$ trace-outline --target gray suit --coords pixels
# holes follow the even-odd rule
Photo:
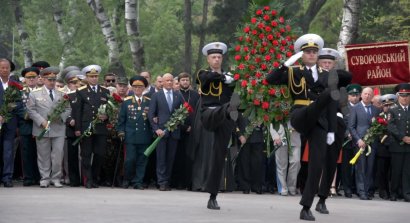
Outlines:
[[[36,139],[38,159],[38,165],[41,177],[41,183],[49,185],[50,180],[54,182],[60,180],[61,172],[61,168],[63,156],[63,152],[65,133],[66,129],[65,122],[71,111],[69,104],[67,108],[60,116],[58,120],[50,123],[50,129],[48,133],[46,133],[42,139]],[[33,121],[33,127],[32,134],[35,136],[39,136],[43,129],[41,123],[45,122],[56,106],[63,97],[63,92],[54,89],[54,100],[52,101],[49,95],[49,92],[44,85],[43,87],[31,92],[29,96],[29,100],[27,103],[27,111],[30,117]]]
[[[381,113],[379,109],[372,105],[370,106],[371,110],[371,117],[367,112],[362,102],[359,102],[351,109],[349,122],[348,127],[351,134],[353,143],[356,147],[354,152],[356,153],[359,149],[357,146],[358,140],[363,139],[371,125],[372,119]],[[374,181],[373,177],[374,173],[374,166],[376,150],[372,142],[372,151],[369,156],[361,155],[355,165],[355,174],[357,193],[362,197],[367,197],[370,193],[372,196],[373,191]]]

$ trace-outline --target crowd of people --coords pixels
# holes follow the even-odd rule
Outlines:
[[[341,57],[335,49],[323,48],[323,38],[314,34],[307,34],[300,37],[295,43],[296,54],[266,76],[268,83],[274,85],[285,84],[289,86],[294,103],[287,123],[255,126],[250,136],[245,137],[245,128],[251,122],[238,109],[240,102],[239,96],[234,92],[234,80],[230,73],[222,70],[222,61],[228,47],[222,42],[210,43],[202,49],[210,67],[199,71],[193,81],[189,73],[157,75],[155,81],[148,70],[128,78],[111,73],[103,73],[99,65],[90,65],[81,69],[71,65],[60,71],[43,60],[21,71],[21,78],[14,70],[14,64],[8,59],[0,58],[0,110],[2,162],[2,182],[5,187],[13,187],[13,178],[22,178],[23,186],[58,187],[68,186],[75,187],[83,186],[89,189],[107,186],[138,189],[155,188],[166,192],[172,188],[209,192],[210,196],[207,207],[211,209],[221,209],[216,200],[218,192],[239,190],[246,194],[253,192],[258,194],[278,192],[282,196],[302,195],[300,218],[304,220],[316,220],[310,210],[316,193],[320,197],[315,209],[322,214],[329,214],[325,202],[328,196],[344,196],[351,199],[354,193],[362,200],[371,200],[377,191],[381,199],[410,201],[410,114],[407,109],[410,101],[410,83],[397,84],[395,93],[375,96],[372,88],[351,83],[351,74],[343,70],[336,70],[336,61]],[[187,102],[194,110],[176,130],[171,132],[166,130],[166,125],[174,111]],[[371,142],[364,138],[376,117],[384,117],[387,123],[386,137],[380,136]],[[121,99],[114,113],[102,113],[100,109],[118,95]],[[143,153],[156,137],[162,137],[154,153],[147,157]],[[359,150],[371,146],[372,150],[370,154],[360,156],[353,166],[349,162]],[[11,96],[8,89],[20,85],[25,87],[21,91],[21,101],[17,95]],[[271,140],[276,152],[270,154],[266,153],[267,140]],[[269,131],[270,139],[264,137],[263,131]],[[303,62],[297,66],[292,66],[299,58]]]

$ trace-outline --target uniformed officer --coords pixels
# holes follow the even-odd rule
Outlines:
[[[39,69],[40,71],[48,67],[50,67],[50,64],[48,62],[44,61],[37,61],[32,64],[32,67],[35,67]],[[38,87],[42,87],[44,83],[43,84],[43,80],[41,76],[38,77],[37,85]]]
[[[396,94],[398,98],[398,106],[390,110],[390,118],[388,122],[388,130],[391,135],[391,140],[389,148],[391,155],[391,191],[390,200],[396,201],[401,194],[406,202],[410,202],[410,114],[409,110],[410,98],[410,84],[408,83],[397,84],[395,88]]]
[[[49,116],[54,110],[61,100],[65,100],[63,92],[55,89],[56,74],[60,72],[57,67],[49,67],[44,69],[40,73],[44,80],[44,86],[31,92],[29,96],[29,100],[27,104],[27,111],[30,117],[33,121],[33,128],[32,135],[38,137],[45,128],[49,127],[49,131],[40,139],[36,137],[38,165],[41,177],[40,187],[44,188],[49,186],[50,183],[56,187],[62,187],[60,180],[62,173],[61,166],[63,158],[63,151],[65,136],[65,125],[64,123],[71,112],[71,108],[67,107],[64,112],[60,114],[60,118],[53,120],[49,120]]]
[[[78,137],[88,128],[92,121],[96,118],[100,120],[92,130],[92,135],[88,137],[84,137],[80,145],[81,149],[82,166],[83,172],[86,178],[85,187],[89,189],[98,187],[98,179],[103,162],[106,149],[108,131],[106,127],[108,118],[107,115],[98,115],[98,109],[102,104],[106,104],[108,101],[109,91],[105,88],[99,85],[98,84],[98,77],[101,71],[101,67],[98,65],[90,65],[83,68],[82,72],[86,77],[88,84],[77,89],[76,95],[77,99],[77,107],[76,105],[73,112],[75,123],[75,135]]]
[[[238,117],[238,113],[237,108],[240,102],[237,93],[233,94],[234,86],[231,86],[233,79],[228,73],[223,71],[222,66],[223,55],[227,50],[226,44],[219,42],[214,42],[208,44],[203,47],[202,52],[207,58],[209,68],[205,70],[200,70],[197,74],[197,82],[201,96],[201,101],[202,107],[200,112],[202,124],[205,129],[214,133],[214,144],[212,148],[212,160],[214,161],[205,184],[205,191],[211,194],[207,207],[208,209],[219,210],[220,208],[216,200],[222,175],[228,144],[235,126],[235,122]]]
[[[306,34],[298,38],[295,44],[295,50],[297,53],[288,60],[279,68],[271,72],[267,77],[267,81],[271,84],[289,84],[292,97],[295,103],[291,110],[290,119],[293,127],[307,138],[310,148],[314,148],[309,151],[309,157],[308,176],[300,203],[303,207],[300,214],[300,219],[305,220],[316,220],[310,210],[316,192],[318,188],[319,182],[321,176],[325,151],[328,145],[332,145],[335,139],[336,123],[336,114],[337,102],[340,97],[340,93],[338,89],[338,76],[336,72],[327,72],[316,65],[318,58],[318,52],[323,46],[324,42],[322,38],[315,34]],[[289,67],[301,57],[303,64],[298,67]]]
[[[143,91],[148,85],[147,80],[141,76],[135,76],[130,79],[130,84],[135,95],[127,96],[121,106],[117,127],[118,135],[121,139],[125,139],[125,143],[126,153],[124,165],[125,169],[125,175],[122,187],[127,189],[130,184],[136,189],[144,190],[143,181],[147,159],[144,152],[151,142],[152,140],[152,133],[149,121],[147,117],[148,113],[150,98],[143,96]],[[135,172],[134,177],[132,174]]]
[[[29,93],[37,89],[37,84],[38,76],[40,72],[38,68],[34,67],[30,67],[22,70],[21,74],[25,81],[26,87],[24,87],[22,96],[23,104],[25,112],[24,117],[19,119],[19,130],[21,141],[22,155],[23,171],[24,177],[23,186],[29,186],[34,185],[38,183],[40,179],[37,162],[37,149],[35,139],[32,135],[33,122],[28,115],[26,106],[28,101]]]

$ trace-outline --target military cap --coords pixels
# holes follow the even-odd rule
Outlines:
[[[403,96],[408,95],[410,94],[410,84],[408,83],[403,83],[396,85],[394,89],[395,89],[396,93]]]
[[[381,96],[381,100],[383,105],[389,105],[395,103],[397,99],[397,96],[393,94],[386,94]]]
[[[202,50],[203,55],[207,56],[208,55],[216,53],[221,54],[225,54],[227,50],[227,45],[225,43],[219,42],[213,42],[204,46]]]
[[[73,70],[77,70],[80,71],[80,68],[76,66],[69,66],[65,68],[61,71],[60,76],[60,78],[64,80],[66,79],[66,75],[71,71]]]
[[[59,72],[60,71],[58,67],[47,67],[40,71],[40,76],[41,76],[48,79],[56,79],[57,75]]]
[[[137,75],[135,76],[133,76],[130,80],[130,85],[133,86],[142,86],[147,87],[148,85],[148,81],[146,80],[147,79],[141,76]]]
[[[352,95],[359,94],[360,94],[362,90],[362,89],[361,85],[357,84],[351,84],[347,86],[346,89],[347,93],[350,94],[354,94]]]
[[[31,77],[35,77],[39,75],[40,71],[37,67],[30,67],[23,69],[21,72],[21,76],[25,78]]]
[[[314,48],[319,50],[319,51],[323,48],[324,42],[324,41],[319,35],[315,34],[305,34],[297,39],[294,45],[296,53],[308,48]]]
[[[45,68],[50,67],[50,64],[48,62],[44,61],[38,61],[34,63],[33,62],[32,67],[36,67],[40,70],[44,69]]]
[[[86,75],[94,76],[98,76],[100,74],[101,70],[101,66],[97,65],[89,65],[85,67],[82,70],[83,75],[88,76]]]
[[[79,78],[78,80],[78,75],[82,73],[81,72],[80,70],[73,70],[69,71],[65,76],[64,79],[67,84],[68,82],[77,80],[78,82]]]
[[[320,50],[319,53],[318,59],[324,59],[337,60],[341,58],[341,57],[338,51],[334,49],[330,48],[324,48]]]
[[[117,83],[119,84],[123,84],[128,85],[128,79],[129,78],[120,76],[118,77],[117,78]]]

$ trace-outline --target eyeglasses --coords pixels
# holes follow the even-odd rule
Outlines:
[[[105,81],[109,83],[115,83],[115,79],[106,79]]]

